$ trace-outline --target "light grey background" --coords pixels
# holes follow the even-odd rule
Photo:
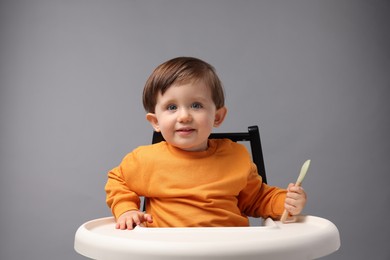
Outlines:
[[[269,183],[283,187],[295,180],[303,162],[310,157],[312,164],[304,185],[309,197],[305,213],[327,218],[336,224],[341,234],[341,250],[323,259],[390,259],[389,238],[390,195],[389,188],[389,116],[390,58],[389,1],[349,1],[343,0],[321,1],[173,1],[86,1],[29,1],[0,1],[0,204],[0,260],[85,259],[73,251],[74,234],[79,225],[89,220],[111,215],[105,204],[104,187],[108,170],[117,165],[125,154],[139,145],[150,143],[152,129],[145,120],[141,100],[142,88],[151,71],[165,60],[182,55],[199,57],[214,65],[224,83],[227,95],[228,118],[218,131],[240,131],[253,124],[260,125]]]

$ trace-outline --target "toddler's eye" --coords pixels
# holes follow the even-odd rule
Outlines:
[[[202,104],[198,103],[193,103],[191,106],[191,108],[198,109],[202,108],[203,107]]]
[[[177,108],[177,106],[172,104],[167,106],[167,110],[176,110]]]

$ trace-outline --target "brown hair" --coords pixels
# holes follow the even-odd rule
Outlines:
[[[167,90],[170,87],[174,84],[185,84],[194,81],[202,80],[211,90],[213,101],[218,109],[224,106],[224,93],[222,84],[217,75],[213,66],[199,59],[191,57],[178,57],[167,61],[157,67],[148,78],[143,91],[143,103],[144,107],[147,112],[154,113],[157,100],[158,93],[164,94]]]

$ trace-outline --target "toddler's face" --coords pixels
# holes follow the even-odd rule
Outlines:
[[[201,81],[191,83],[171,86],[163,95],[159,94],[157,98],[155,113],[148,113],[147,118],[152,124],[156,131],[160,131],[167,142],[178,148],[189,151],[203,151],[207,149],[208,138],[214,126],[218,126],[223,121],[226,111],[225,107],[217,110],[211,96],[211,90]]]

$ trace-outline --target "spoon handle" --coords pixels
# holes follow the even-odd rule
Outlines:
[[[309,160],[306,160],[302,166],[300,173],[297,180],[295,184],[295,186],[301,186],[301,184],[303,181],[305,177],[311,161]],[[282,223],[285,223],[289,215],[288,211],[285,209],[280,219]]]

